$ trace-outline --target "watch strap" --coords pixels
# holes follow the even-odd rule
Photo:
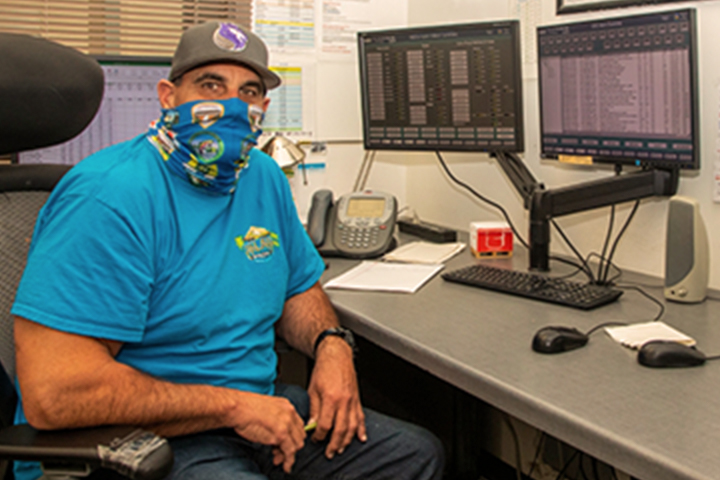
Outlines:
[[[341,338],[346,341],[353,351],[354,353],[355,349],[354,343],[351,339],[347,338],[351,334],[350,331],[341,327],[334,327],[325,330],[319,334],[314,344],[313,350],[313,354],[315,355],[319,346],[324,339],[328,336],[336,336]]]

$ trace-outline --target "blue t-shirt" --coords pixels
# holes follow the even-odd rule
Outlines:
[[[11,313],[44,325],[70,333],[125,342],[116,360],[156,377],[179,383],[201,383],[272,395],[276,369],[274,325],[282,313],[285,300],[312,287],[319,279],[325,267],[298,218],[286,177],[270,156],[253,149],[248,165],[240,174],[235,193],[227,195],[209,193],[170,172],[144,135],[89,156],[68,172],[54,190],[38,218],[26,267]],[[25,421],[20,408],[15,422]]]

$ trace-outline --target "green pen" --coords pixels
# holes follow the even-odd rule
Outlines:
[[[317,426],[317,421],[313,421],[304,426],[304,431],[307,432],[314,430]]]

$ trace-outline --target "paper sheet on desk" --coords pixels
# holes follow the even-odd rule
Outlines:
[[[360,290],[385,291],[408,293],[413,293],[417,290],[443,268],[443,265],[398,263],[371,261],[363,261],[361,264],[333,279],[324,284],[325,288],[349,289]]]
[[[673,328],[662,322],[655,321],[646,323],[625,326],[609,327],[605,328],[606,332],[615,340],[624,346],[634,349],[640,348],[643,344],[653,340],[657,340],[676,341],[689,346],[694,346],[697,342],[692,338]]]
[[[401,246],[384,255],[383,260],[399,262],[414,263],[439,264],[443,263],[461,251],[465,248],[465,243],[433,243],[421,241],[416,241]]]

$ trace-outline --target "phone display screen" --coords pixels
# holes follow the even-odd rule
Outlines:
[[[348,203],[347,211],[346,213],[348,217],[361,218],[377,218],[381,217],[385,209],[385,199],[379,198],[352,198]]]

